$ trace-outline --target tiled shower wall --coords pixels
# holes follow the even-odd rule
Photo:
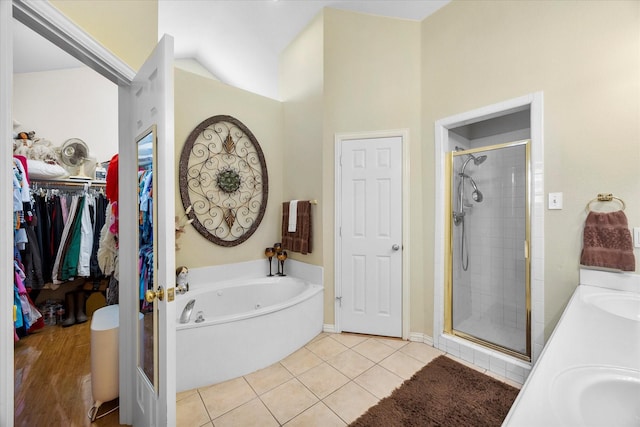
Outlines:
[[[478,167],[471,161],[464,172],[473,178],[484,197],[482,203],[474,202],[471,196],[472,188],[468,180],[465,184],[465,203],[474,205],[466,210],[465,223],[466,245],[468,249],[469,269],[463,272],[460,252],[461,246],[462,225],[454,226],[454,326],[469,318],[482,322],[495,329],[503,327],[507,330],[516,329],[523,332],[515,350],[521,350],[525,342],[526,314],[524,241],[525,237],[525,146],[517,146],[479,153],[475,156],[486,154],[488,159]],[[466,157],[458,157],[455,162],[457,172]],[[506,345],[512,340],[506,338],[497,344]],[[452,193],[457,194],[458,176]],[[473,333],[480,338],[489,338]]]
[[[544,183],[543,92],[537,92],[442,119],[436,122],[436,132],[435,147],[437,158],[435,166],[436,178],[436,209],[434,291],[434,316],[433,343],[435,347],[500,375],[504,375],[515,381],[524,382],[543,349],[545,343],[544,296],[544,214],[545,202]],[[458,337],[445,332],[445,288],[446,256],[445,245],[440,243],[445,241],[445,215],[451,215],[445,208],[449,203],[445,196],[448,183],[445,179],[445,164],[446,152],[453,150],[455,146],[467,147],[471,145],[478,147],[487,146],[525,139],[531,139],[530,188],[531,240],[530,244],[531,278],[531,362],[527,362]],[[515,130],[504,129],[505,133],[488,135],[470,140],[452,131],[469,123],[475,123],[479,120],[491,120],[498,113],[523,108],[530,112],[530,127],[524,126]]]

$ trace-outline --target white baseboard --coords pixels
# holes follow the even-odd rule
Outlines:
[[[335,325],[333,324],[324,324],[323,327],[323,332],[332,333],[336,333]]]
[[[433,338],[430,336],[426,335],[423,333],[411,332],[409,335],[409,341],[416,342],[424,343],[433,346]]]
[[[418,342],[427,344],[433,347],[433,338],[430,336],[423,333],[411,332],[409,335],[408,340],[412,342]],[[323,332],[330,333],[337,333],[336,329],[334,324],[323,324]]]

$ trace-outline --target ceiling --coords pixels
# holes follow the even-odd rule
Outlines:
[[[22,73],[81,67],[82,63],[21,23],[14,19],[13,22],[13,69],[14,73]]]
[[[421,21],[451,0],[353,0],[349,1],[323,0],[159,0],[158,5],[158,25],[159,35],[170,34],[174,37],[176,59],[199,64],[213,77],[227,84],[271,98],[278,99],[278,58],[284,49],[311,21],[325,6],[333,8],[402,19]],[[75,67],[83,64],[15,21],[14,40],[14,72],[25,72]]]

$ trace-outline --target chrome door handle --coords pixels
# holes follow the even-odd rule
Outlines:
[[[392,250],[394,251],[398,251],[400,248],[401,247],[397,244],[393,244],[395,245],[392,245]]]

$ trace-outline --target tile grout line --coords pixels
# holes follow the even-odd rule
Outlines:
[[[339,372],[350,380],[337,389],[332,392],[324,398],[320,400],[328,409],[347,425],[351,424],[338,414],[328,405],[323,401],[350,383],[362,389],[376,399],[376,404],[380,402],[384,397],[380,398],[364,387],[356,382],[355,379],[372,369],[376,367],[383,369],[393,375],[395,375],[402,379],[402,383],[407,380],[381,365],[380,363],[397,353],[408,344],[408,342],[399,347],[395,347],[387,344],[383,339],[377,339],[374,337],[369,337],[352,346],[348,346],[329,335],[327,336],[339,344],[343,345],[347,349],[333,356],[334,357],[347,351],[350,350],[363,357],[373,363],[373,365],[353,378],[347,376],[336,367],[330,363],[330,362],[314,352],[310,349],[307,349],[322,360],[327,364]],[[353,348],[369,340],[380,343],[388,347],[394,351],[377,362],[356,350]],[[402,354],[412,358],[422,364],[423,362],[408,354],[402,352]],[[370,407],[360,414],[357,418],[365,413]]]
[[[206,412],[209,419],[209,421],[213,426],[213,420],[205,402],[200,392],[200,389],[196,389],[197,393],[204,408]],[[206,425],[208,423],[206,423],[202,425]]]
[[[374,337],[368,337],[352,345],[348,345],[336,339],[330,333],[324,336],[313,340],[302,347],[322,362],[317,365],[304,370],[297,375],[281,361],[275,363],[292,377],[288,380],[259,394],[245,375],[241,377],[255,395],[250,401],[257,397],[262,404],[279,426],[285,425],[315,406],[320,403],[341,421],[348,425],[349,423],[338,414],[326,403],[326,399],[333,395],[339,390],[351,383],[360,388],[375,398],[376,402],[373,406],[392,393],[398,386],[384,397],[380,398],[354,380],[374,368],[381,368],[387,372],[400,378],[403,384],[407,379],[380,364],[399,353],[404,357],[408,357],[420,363],[421,367],[416,372],[431,362],[424,362],[413,355],[403,351],[411,342],[404,343],[398,347],[388,344],[385,340]],[[286,383],[294,379],[315,397],[316,401],[287,420],[284,424],[280,422],[272,411],[262,399],[262,395],[267,393]],[[299,377],[323,364],[325,364],[347,378],[349,380],[323,398],[322,398],[310,389]],[[353,378],[347,375],[329,361],[331,359],[350,350],[374,364]],[[354,348],[369,340],[383,345],[389,348],[392,352],[377,362]],[[327,338],[345,348],[334,355],[324,357],[307,346]],[[197,389],[199,398],[207,413],[210,423],[215,422],[205,403],[201,391]],[[457,362],[467,364],[465,360],[450,353],[443,352],[443,354]],[[475,370],[487,376],[488,370],[472,364]],[[217,419],[249,402],[245,402],[219,415]]]

